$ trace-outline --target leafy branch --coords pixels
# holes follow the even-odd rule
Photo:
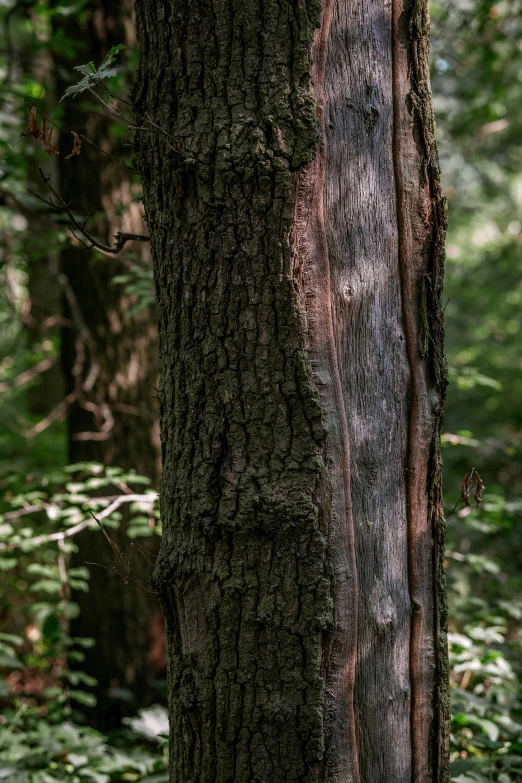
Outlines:
[[[78,83],[67,88],[60,102],[69,96],[73,98],[86,91],[91,90],[100,85],[104,80],[117,75],[119,69],[112,67],[119,52],[126,47],[122,44],[114,45],[97,69],[92,61],[75,67],[74,70],[78,71],[83,77]]]

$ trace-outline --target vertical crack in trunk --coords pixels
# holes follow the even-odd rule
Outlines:
[[[406,238],[404,186],[400,162],[403,152],[400,135],[401,102],[404,96],[401,85],[401,72],[398,54],[402,0],[393,0],[392,10],[393,126],[393,155],[397,200],[397,214],[399,245],[399,261],[403,315],[407,346],[407,353],[410,370],[410,408],[407,455],[407,525],[409,587],[412,612],[410,642],[411,721],[412,767],[414,783],[420,781],[423,738],[420,734],[418,724],[422,696],[420,692],[419,679],[423,615],[423,604],[418,594],[419,582],[421,578],[415,556],[415,542],[419,534],[419,518],[416,503],[419,479],[416,468],[422,455],[419,451],[420,423],[420,386],[415,307],[407,265],[411,258],[411,248]]]
[[[410,408],[407,465],[407,505],[409,586],[412,613],[410,647],[412,772],[413,783],[425,783],[429,780],[445,781],[449,777],[447,762],[448,732],[446,618],[441,552],[444,536],[444,522],[442,508],[439,441],[446,384],[446,371],[443,353],[443,324],[441,300],[446,220],[440,183],[429,78],[429,18],[426,0],[392,0],[393,100],[393,156],[396,187],[402,307],[410,373]]]
[[[316,34],[314,63],[312,78],[316,90],[320,136],[320,144],[318,158],[318,173],[316,186],[318,235],[318,249],[323,257],[324,291],[324,300],[328,334],[328,353],[333,375],[335,405],[338,411],[342,454],[342,476],[344,492],[344,547],[351,587],[349,594],[348,618],[349,622],[348,633],[343,641],[345,662],[341,687],[341,695],[346,700],[348,717],[349,752],[352,782],[359,783],[360,779],[354,705],[354,694],[357,653],[358,603],[358,585],[353,512],[351,498],[350,451],[348,424],[339,365],[338,350],[334,328],[331,277],[324,210],[326,163],[326,135],[324,105],[324,82],[327,49],[333,9],[333,0],[325,0],[320,29]]]

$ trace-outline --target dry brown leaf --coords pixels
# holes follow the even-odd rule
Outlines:
[[[40,138],[42,134],[39,128],[36,116],[36,107],[32,106],[28,113],[29,124],[25,131],[21,134],[24,136],[31,136],[36,139]]]
[[[46,125],[46,120],[44,116],[42,123],[41,136],[41,145],[42,149],[50,155],[55,155],[59,154],[59,150],[52,140],[53,128],[48,129]]]
[[[74,156],[80,154],[81,150],[81,140],[79,136],[76,132],[72,131],[72,134],[74,138],[73,142],[73,146],[72,150],[69,155],[66,156],[66,159],[69,159]]]
[[[466,474],[462,482],[461,491],[461,501],[465,503],[465,507],[470,507],[470,490],[473,483],[473,476],[475,472],[474,467],[471,471]]]
[[[475,497],[477,508],[479,507],[482,501],[482,496],[485,486],[479,474],[476,472],[475,474],[476,478],[476,484]]]

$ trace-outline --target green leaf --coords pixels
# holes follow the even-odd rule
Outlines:
[[[148,526],[129,526],[126,531],[129,538],[134,539],[138,537],[150,537],[154,535],[155,531],[150,529]]]
[[[110,783],[110,775],[99,772],[92,769],[82,769],[82,776],[89,780],[93,780],[96,783]]]
[[[87,637],[74,637],[71,639],[71,643],[76,644],[84,648],[84,649],[88,649],[92,648],[95,644],[95,640],[91,638]]]
[[[75,66],[74,70],[78,71],[83,77],[78,83],[67,88],[60,101],[67,97],[73,97],[88,90],[91,90],[105,80],[118,74],[118,69],[110,67],[115,60],[118,53],[125,47],[122,43],[116,46],[113,46],[98,68],[94,64],[92,61],[86,64]]]
[[[5,653],[0,651],[0,667],[4,668],[15,669],[22,669],[24,668],[22,663],[16,655],[15,653]]]
[[[96,697],[92,694],[79,690],[70,690],[70,697],[77,702],[86,706],[93,707],[95,706],[97,702]]]
[[[18,561],[17,558],[9,557],[0,558],[0,571],[6,571],[10,570],[16,566]]]
[[[94,462],[89,462],[85,461],[83,462],[75,463],[64,467],[64,471],[67,473],[74,473],[83,471],[83,472],[95,474],[104,473],[105,467],[102,463]]]
[[[60,592],[61,588],[61,584],[59,580],[47,579],[42,579],[31,585],[31,591],[36,592],[40,591],[45,592],[51,594],[55,594]]]
[[[46,619],[42,627],[42,633],[45,639],[50,642],[55,643],[59,641],[62,635],[62,630],[58,618],[54,614],[50,614]]]
[[[79,590],[86,593],[89,592],[89,585],[86,581],[78,579],[68,579],[68,583],[73,590]]]
[[[23,638],[17,635],[6,633],[0,633],[0,640],[10,643],[14,645],[22,645],[24,642]]]
[[[85,580],[89,579],[90,573],[88,569],[84,567],[73,567],[69,568],[67,572],[70,577],[83,579]]]
[[[90,687],[93,687],[97,685],[97,680],[84,672],[73,670],[63,670],[61,675],[70,681],[73,685],[77,685],[81,682]]]
[[[58,566],[46,566],[39,563],[34,562],[27,565],[27,573],[33,574],[37,574],[48,578],[52,578],[57,576],[58,572]]]

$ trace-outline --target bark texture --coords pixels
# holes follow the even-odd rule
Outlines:
[[[138,111],[164,130],[137,137],[137,160],[142,173],[155,270],[160,336],[163,476],[161,495],[164,536],[155,578],[168,626],[172,757],[171,781],[327,781],[331,783],[440,783],[447,781],[448,710],[439,435],[446,380],[442,346],[441,294],[445,216],[439,181],[428,73],[429,24],[425,0],[325,0],[318,2],[203,0],[192,3],[137,0],[140,74],[134,97]]]
[[[133,301],[112,278],[127,271],[121,260],[69,245],[61,254],[62,287],[71,329],[63,330],[62,359],[71,394],[77,393],[68,416],[70,462],[95,461],[134,470],[149,477],[156,486],[159,482],[159,431],[153,387],[157,385],[158,368],[156,315],[148,309],[131,318],[127,315]],[[90,716],[101,727],[119,725],[121,717],[158,698],[151,681],[162,674],[161,662],[151,660],[151,647],[162,633],[159,609],[154,597],[100,568],[91,565],[90,592],[73,596],[82,610],[73,632],[96,639],[96,645],[87,652],[82,668],[99,681],[95,690],[98,701]],[[142,219],[131,174],[122,165],[83,141],[80,155],[66,159],[73,145],[70,134],[61,134],[60,185],[62,196],[78,214],[92,214],[91,232],[111,245],[116,231],[143,233]],[[78,79],[72,65],[92,60],[98,65],[112,46],[124,42],[132,48],[132,4],[124,0],[96,1],[88,3],[84,25],[72,18],[68,34],[80,47],[73,61],[57,61],[58,94]],[[124,146],[111,127],[114,120],[84,95],[64,102],[63,127],[83,135],[116,158],[130,159],[129,148]],[[102,535],[87,531],[78,538],[79,550],[74,565],[83,565],[86,561],[113,568],[115,556]],[[128,552],[130,541],[125,532],[125,517],[119,530],[110,533],[122,551]],[[148,247],[136,244],[126,246],[123,259],[131,252],[147,263]],[[148,574],[149,566],[139,559],[132,566],[144,576]]]

